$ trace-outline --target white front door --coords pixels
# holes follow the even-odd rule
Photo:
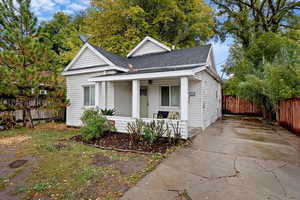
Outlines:
[[[140,114],[141,118],[148,118],[148,89],[146,87],[142,87],[140,90]]]

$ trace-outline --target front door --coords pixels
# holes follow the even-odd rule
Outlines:
[[[141,118],[148,118],[148,91],[146,87],[142,87],[140,90],[140,112]]]

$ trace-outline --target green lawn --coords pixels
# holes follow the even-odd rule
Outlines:
[[[16,186],[10,194],[19,196],[26,199],[37,199],[45,197],[49,197],[53,199],[118,199],[128,188],[133,186],[138,180],[151,170],[162,160],[163,156],[157,154],[153,155],[145,155],[130,153],[123,153],[112,151],[106,151],[73,142],[61,142],[59,139],[67,138],[80,133],[78,129],[68,129],[62,124],[46,124],[38,126],[34,129],[18,129],[0,132],[0,139],[9,137],[22,135],[31,137],[32,138],[19,144],[9,145],[3,148],[16,150],[16,157],[10,159],[21,159],[29,156],[32,157],[25,165],[11,172],[12,174],[5,177],[0,177],[0,192],[5,190],[10,182],[17,182]],[[120,167],[122,163],[133,164],[134,166],[135,161],[139,163],[143,162],[145,167],[134,172],[124,173]],[[106,158],[113,162],[110,164],[93,164],[95,155]],[[31,171],[22,182],[13,179],[18,176],[18,174],[27,169]]]

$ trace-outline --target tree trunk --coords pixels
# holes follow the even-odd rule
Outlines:
[[[25,113],[24,119],[23,126],[27,128],[34,128],[34,126],[32,118],[30,109],[26,109],[22,111]]]
[[[278,103],[276,106],[276,121],[279,122],[279,117],[280,109]]]
[[[26,110],[24,109],[22,110],[23,116],[23,127],[26,127]]]

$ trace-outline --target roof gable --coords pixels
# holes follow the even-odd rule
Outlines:
[[[149,54],[157,53],[168,52],[172,50],[167,46],[152,38],[148,36],[142,40],[127,56],[128,57],[134,57]]]
[[[89,48],[85,48],[83,51],[69,69],[70,70],[81,68],[87,68],[92,66],[105,65],[109,65],[105,61],[94,53]]]
[[[85,43],[82,47],[78,53],[72,60],[64,70],[65,71],[77,69],[81,69],[88,68],[95,66],[109,66],[118,70],[124,71],[128,71],[125,69],[121,68],[114,63],[104,55],[97,49],[88,43]]]

